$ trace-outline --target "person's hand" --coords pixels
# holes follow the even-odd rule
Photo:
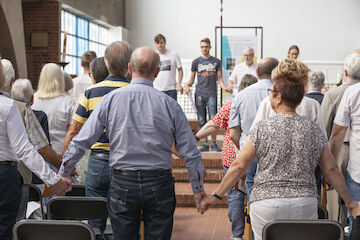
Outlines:
[[[66,194],[64,193],[71,191],[72,189],[72,183],[70,179],[62,176],[60,174],[61,179],[56,183],[51,186],[51,190],[57,195],[62,196]]]
[[[73,168],[72,172],[71,172],[70,176],[78,176],[78,174],[76,170],[76,168]]]
[[[208,209],[216,204],[219,200],[216,198],[212,196],[207,196],[209,197],[204,198],[201,203],[200,208],[200,212],[201,214],[205,213]]]
[[[188,94],[190,92],[190,88],[189,85],[186,85],[185,89],[185,93]]]
[[[231,93],[233,92],[233,88],[231,87],[232,88],[228,87],[225,89],[226,92]]]
[[[356,207],[354,203],[354,205],[355,207],[351,209],[353,218],[355,219],[357,216],[360,216],[360,204],[359,202],[355,202],[357,203]]]
[[[176,88],[177,92],[181,92],[179,93],[183,94],[183,86],[182,88],[181,84],[178,83]]]
[[[199,191],[201,192],[194,193],[194,199],[196,206],[198,210],[199,213],[200,211],[200,207],[201,201],[208,195],[203,191]]]

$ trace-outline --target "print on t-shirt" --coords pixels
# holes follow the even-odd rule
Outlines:
[[[198,75],[203,77],[215,75],[215,74],[217,70],[217,62],[212,62],[214,63],[208,62],[198,63]]]
[[[160,71],[171,71],[171,60],[169,59],[165,59],[167,60],[162,60],[160,63]]]

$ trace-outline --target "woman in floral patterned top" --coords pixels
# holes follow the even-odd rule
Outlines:
[[[255,240],[262,240],[262,229],[269,222],[279,219],[317,219],[317,204],[318,206],[316,183],[314,175],[315,167],[319,164],[327,182],[332,185],[342,198],[349,209],[359,208],[358,202],[352,200],[347,188],[344,178],[340,172],[331,153],[325,136],[316,124],[296,114],[295,109],[302,99],[304,94],[304,77],[290,70],[289,72],[280,74],[274,77],[270,97],[271,106],[277,115],[260,122],[252,128],[239,156],[233,163],[222,181],[213,194],[202,202],[201,207],[202,213],[215,204],[219,198],[245,174],[251,162],[256,156],[258,160],[258,167],[254,186],[251,190],[250,214]]]
[[[222,148],[222,161],[225,174],[232,163],[236,158],[236,154],[234,145],[230,138],[230,130],[228,126],[232,101],[231,100],[224,104],[215,116],[211,120],[207,122],[205,126],[200,129],[196,135],[197,138],[200,139],[215,133],[219,129],[225,129]],[[228,213],[229,219],[232,224],[232,233],[233,239],[240,239],[244,232],[244,194],[236,189],[232,188],[227,191],[228,205]],[[239,85],[238,92],[249,86],[257,82],[257,78],[250,74],[245,74],[241,80]]]

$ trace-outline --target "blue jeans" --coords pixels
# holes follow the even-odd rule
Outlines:
[[[209,97],[197,96],[196,94],[195,99],[195,104],[197,109],[197,113],[199,128],[200,129],[204,126],[207,121],[206,118],[206,114],[208,111],[208,114],[209,120],[213,118],[216,115],[217,111],[217,98],[215,97]]]
[[[21,186],[22,184],[21,177],[16,167],[12,166],[0,165],[0,239],[5,240],[12,240],[12,229],[14,224],[15,224],[18,211],[20,203],[21,195]]]
[[[352,179],[349,173],[347,171],[347,179],[346,177],[347,185],[348,189],[353,200],[358,201],[360,201],[360,183],[359,183]],[[348,230],[351,232],[352,221],[353,221],[352,217],[352,213],[353,212],[349,211],[349,225],[350,229]]]
[[[107,197],[110,181],[110,177],[109,162],[108,158],[101,157],[90,155],[88,162],[88,167],[86,175],[85,184],[85,192],[87,197]],[[107,218],[102,218],[98,219],[90,220],[88,222],[91,227],[98,228],[101,232],[105,231]]]
[[[162,91],[162,92],[171,97],[176,101],[177,101],[177,92],[175,88],[174,90]]]
[[[227,191],[228,204],[228,217],[232,224],[232,236],[235,237],[240,237],[243,235],[244,231],[245,218],[244,215],[244,195],[243,193],[239,191],[234,189],[231,189]],[[224,166],[223,167],[225,174],[227,173],[228,169],[228,167]]]
[[[257,159],[255,158],[251,164],[247,172],[245,181],[247,196],[247,201],[250,202],[250,191],[254,184],[254,178],[256,174],[257,166]]]
[[[145,230],[145,239],[167,240],[171,238],[173,223],[173,217],[176,201],[174,187],[174,180],[170,172],[164,175],[153,177],[121,175],[114,170],[112,172],[108,200],[108,208],[112,224],[115,240],[138,240],[141,214],[143,215]]]

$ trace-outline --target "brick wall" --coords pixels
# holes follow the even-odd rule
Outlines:
[[[27,61],[28,77],[32,83],[34,88],[36,89],[40,72],[43,65],[49,62],[58,62],[60,58],[60,41],[61,19],[61,3],[57,1],[27,1],[22,3],[25,39],[25,44]],[[48,33],[48,38],[47,47],[31,47],[31,32],[44,32]]]

